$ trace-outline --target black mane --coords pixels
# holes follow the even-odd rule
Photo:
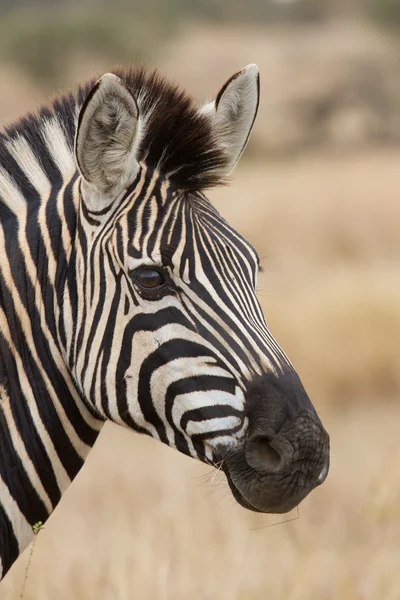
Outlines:
[[[183,190],[199,190],[223,183],[221,175],[227,160],[214,135],[209,118],[201,114],[191,97],[159,75],[156,71],[148,73],[142,68],[138,69],[125,70],[117,68],[112,71],[121,78],[134,93],[144,125],[138,158],[170,178],[174,185]],[[44,120],[55,119],[60,123],[69,147],[72,153],[78,113],[86,97],[97,80],[94,79],[79,87],[76,93],[67,93],[53,99],[49,106],[44,106],[36,113],[28,114],[15,123],[5,128],[0,135],[0,164],[12,177],[19,186],[24,195],[29,195],[29,183],[20,171],[18,164],[10,155],[6,146],[6,141],[22,136],[26,139],[51,181],[59,179],[60,175],[44,144],[41,132]]]

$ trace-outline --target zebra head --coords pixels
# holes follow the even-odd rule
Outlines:
[[[204,189],[225,181],[245,147],[255,119],[259,101],[259,77],[256,65],[250,65],[227,81],[215,99],[198,110],[191,99],[156,74],[147,75],[142,71],[104,75],[88,94],[80,111],[75,140],[75,156],[80,176],[75,183],[79,192],[79,217],[76,249],[77,317],[69,340],[71,369],[84,397],[100,417],[148,434],[186,454],[215,465],[221,464],[236,500],[249,509],[266,512],[286,512],[295,506],[317,485],[323,482],[328,471],[329,439],[291,363],[268,330],[256,293],[259,259],[254,248],[220,216],[204,195]]]

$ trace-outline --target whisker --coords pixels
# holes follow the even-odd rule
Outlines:
[[[287,523],[300,519],[300,513],[298,505],[296,508],[297,512],[297,515],[289,519],[288,519],[267,525],[259,527],[249,528],[250,531],[263,529],[268,528]]]
[[[220,462],[215,464],[216,470],[210,482],[211,483],[213,483],[218,474],[222,468],[224,462],[222,459]],[[218,463],[218,468],[217,466]]]

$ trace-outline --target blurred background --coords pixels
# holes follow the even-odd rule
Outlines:
[[[112,1],[68,0],[28,1],[0,0],[0,120],[4,125],[56,93],[119,64],[143,63],[159,69],[190,91],[200,102],[213,96],[231,74],[252,61],[260,66],[262,82],[261,106],[251,141],[229,187],[208,194],[225,217],[257,246],[265,272],[260,275],[259,294],[270,328],[293,361],[332,439],[332,467],[327,482],[302,503],[299,511],[282,518],[250,514],[236,505],[222,476],[162,445],[111,425],[106,427],[86,464],[44,531],[40,531],[30,569],[24,600],[156,600],[400,600],[400,286],[400,0],[116,0]],[[1,585],[1,600],[19,600],[27,561],[26,552]]]

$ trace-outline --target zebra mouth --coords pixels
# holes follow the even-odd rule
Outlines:
[[[227,480],[233,496],[238,503],[243,507],[254,512],[262,513],[265,512],[255,507],[247,501],[243,495],[235,485],[233,481],[227,468],[223,466],[223,470]]]
[[[264,426],[262,430],[253,427],[247,434],[242,447],[226,449],[220,448],[218,453],[219,459],[223,460],[223,469],[233,496],[241,506],[255,512],[283,514],[292,510],[316,487],[322,484],[329,472],[329,437],[321,427],[317,427],[308,415],[303,414],[278,432],[274,432],[270,427]]]
[[[227,479],[232,494],[239,505],[254,512],[282,514],[292,511],[305,498],[313,488],[320,484],[320,481],[317,482],[311,481],[306,484],[295,489],[291,489],[291,485],[285,485],[279,478],[279,482],[274,476],[261,476],[248,466],[245,472],[243,462],[237,470],[238,463],[236,456],[234,464],[230,464],[233,470],[231,475],[229,470],[229,466],[224,465],[223,470]]]

